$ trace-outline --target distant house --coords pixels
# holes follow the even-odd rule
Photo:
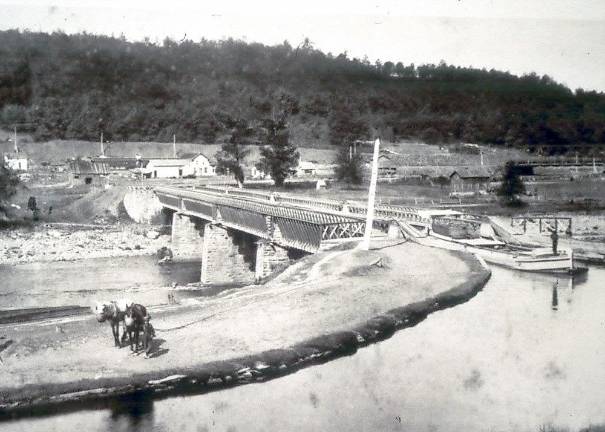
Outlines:
[[[477,192],[482,191],[487,191],[491,177],[491,175],[487,169],[478,165],[477,167],[463,167],[455,169],[449,176],[450,180],[451,190],[452,193]]]
[[[300,161],[296,169],[295,177],[333,177],[335,173],[336,164],[323,164],[316,161]]]
[[[258,179],[262,180],[267,179],[271,179],[271,178],[270,174],[266,172],[259,166],[252,166],[250,167],[245,167],[244,169],[244,173],[246,177],[249,177],[253,179]]]
[[[189,165],[195,177],[212,176],[216,176],[216,161],[213,157],[209,157],[201,153],[196,153],[194,154],[185,154],[181,156],[181,158],[190,160]]]
[[[296,169],[296,176],[298,177],[311,176],[316,176],[317,166],[316,162],[312,161],[304,161],[300,160],[298,165]]]
[[[102,176],[103,178],[108,174],[105,172],[99,171],[99,167],[92,163],[92,161],[88,159],[73,159],[69,162],[72,174],[74,179],[81,179],[85,184],[90,185],[94,185],[103,183]]]
[[[173,158],[163,158],[161,159],[150,159],[145,168],[142,169],[143,175],[147,178],[180,178],[194,175],[193,170],[190,165],[191,159]]]
[[[145,168],[149,161],[149,159],[143,159],[139,157],[132,158],[124,157],[97,157],[95,158],[91,158],[91,162],[95,171],[97,172],[106,174],[112,172],[116,172],[132,170],[139,168]]]
[[[20,152],[18,153],[5,153],[3,157],[4,165],[7,168],[17,171],[28,171],[28,159],[26,154]]]

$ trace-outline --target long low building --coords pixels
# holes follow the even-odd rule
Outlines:
[[[190,155],[185,155],[179,158],[165,158],[149,159],[149,161],[142,170],[143,173],[146,178],[171,178],[194,177],[212,176],[216,175],[215,166],[215,162],[201,153]]]

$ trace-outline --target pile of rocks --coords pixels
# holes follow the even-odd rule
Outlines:
[[[162,246],[169,244],[170,238],[153,229],[143,229],[136,227],[119,227],[92,229],[82,229],[46,227],[41,226],[33,230],[27,230],[23,229],[7,231],[0,231],[0,264],[13,264],[42,261],[62,261],[91,258],[153,254]]]

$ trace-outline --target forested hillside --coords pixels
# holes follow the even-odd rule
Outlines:
[[[267,119],[286,114],[291,138],[298,145],[316,146],[345,144],[353,139],[369,137],[376,131],[388,139],[415,138],[430,142],[474,142],[563,151],[571,144],[605,143],[605,94],[594,92],[572,91],[549,78],[533,75],[517,77],[505,72],[461,68],[444,64],[416,66],[390,62],[372,64],[343,54],[335,56],[317,51],[308,41],[295,48],[287,43],[273,47],[233,40],[192,42],[167,40],[160,46],[147,42],[131,43],[121,39],[83,34],[71,36],[60,33],[49,34],[0,31],[0,124],[29,123],[27,127],[39,139],[63,138],[97,140],[101,130],[109,141],[169,141],[175,133],[180,141],[199,142],[219,142],[231,139],[246,143],[262,143],[261,127]]]

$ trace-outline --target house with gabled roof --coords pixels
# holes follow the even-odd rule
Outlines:
[[[181,158],[190,160],[189,164],[192,170],[195,177],[212,176],[216,176],[216,168],[217,162],[215,157],[206,155],[198,152],[199,153],[188,153],[181,155]]]
[[[474,192],[487,191],[492,175],[486,167],[482,166],[478,166],[474,167],[459,167],[453,170],[449,175],[451,188],[451,192],[453,193]]]

